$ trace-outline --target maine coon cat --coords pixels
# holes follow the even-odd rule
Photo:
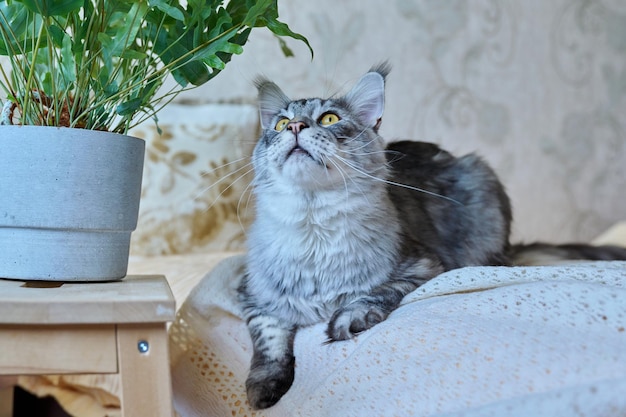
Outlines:
[[[385,78],[389,70],[387,65],[380,65],[364,75],[344,97],[290,100],[276,84],[264,79],[258,80],[260,114],[263,131],[254,152],[256,216],[248,236],[247,273],[238,290],[254,347],[246,388],[250,405],[254,408],[266,408],[276,403],[290,387],[294,378],[293,343],[298,328],[320,322],[328,322],[327,333],[329,341],[346,340],[384,320],[399,304],[404,296],[443,271],[470,265],[508,265],[515,254],[546,250],[541,246],[510,246],[509,241],[511,210],[508,197],[493,170],[475,154],[457,158],[433,144],[407,141],[386,144],[377,132],[383,115]],[[551,247],[559,257],[575,257],[586,249],[585,258],[626,258],[626,250],[618,248],[591,249],[587,246]]]

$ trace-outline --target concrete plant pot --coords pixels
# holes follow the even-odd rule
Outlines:
[[[140,198],[145,144],[142,139],[106,132],[78,129],[30,126],[0,126],[0,278],[63,281],[101,281],[122,279],[127,273],[131,232],[136,228]]]

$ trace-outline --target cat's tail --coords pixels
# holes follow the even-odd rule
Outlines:
[[[516,244],[511,246],[510,251],[510,259],[512,264],[522,266],[541,265],[552,264],[564,261],[579,260],[626,260],[626,248],[613,245],[596,246],[588,244],[550,244],[538,242],[530,244]]]

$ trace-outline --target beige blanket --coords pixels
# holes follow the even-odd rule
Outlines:
[[[401,306],[384,322],[351,341],[325,345],[325,323],[302,329],[296,337],[295,350],[297,365],[294,386],[276,406],[263,412],[252,414],[246,404],[244,384],[251,353],[251,343],[235,302],[235,291],[242,268],[242,257],[234,257],[220,264],[191,293],[171,330],[172,364],[176,409],[182,417],[242,415],[277,416],[491,416],[622,415],[626,414],[626,262],[588,263],[565,266],[527,267],[522,268],[490,267],[463,268],[440,275],[406,297]]]

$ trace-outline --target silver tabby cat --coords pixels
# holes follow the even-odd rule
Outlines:
[[[320,322],[328,322],[327,334],[330,341],[346,340],[384,320],[399,304],[404,296],[443,271],[470,265],[509,265],[512,248],[509,244],[511,213],[508,197],[493,171],[479,157],[472,155],[456,158],[433,144],[404,141],[387,145],[378,132],[384,108],[384,87],[388,65],[380,65],[364,75],[344,97],[291,101],[276,84],[264,79],[258,81],[260,113],[263,131],[253,155],[255,174],[256,217],[248,236],[247,274],[238,290],[254,347],[250,371],[246,384],[249,403],[254,409],[273,406],[289,390],[294,378],[293,340],[298,328]],[[615,248],[603,248],[589,257],[626,257],[626,251]],[[515,252],[531,252],[536,248],[516,246]],[[556,251],[576,251],[577,247],[551,248]]]

